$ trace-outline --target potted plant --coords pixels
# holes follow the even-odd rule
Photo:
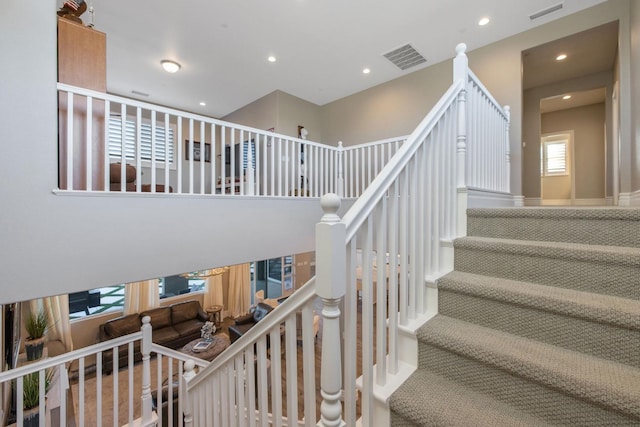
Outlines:
[[[32,372],[34,373],[26,374],[23,378],[23,427],[39,427],[39,372]],[[49,369],[45,371],[45,394],[49,389],[53,375],[53,369]]]
[[[29,361],[41,359],[44,347],[45,335],[48,328],[48,322],[45,311],[41,310],[36,313],[29,313],[25,324],[25,328],[28,334],[28,336],[25,342],[25,350]]]

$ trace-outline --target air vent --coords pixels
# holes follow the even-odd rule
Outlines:
[[[134,90],[132,90],[131,93],[135,95],[146,97],[147,97],[150,95],[148,94],[140,91]]]
[[[427,60],[409,44],[408,44],[382,55],[403,71],[415,66],[426,62]]]
[[[562,2],[532,14],[529,16],[530,20],[534,20],[542,17],[562,9],[563,8],[563,4]]]

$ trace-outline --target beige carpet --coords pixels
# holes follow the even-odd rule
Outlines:
[[[469,211],[468,237],[455,240],[455,270],[438,281],[439,314],[418,331],[419,353],[419,370],[391,397],[392,425],[396,427],[439,426],[640,426],[640,209],[549,209],[513,208],[509,209],[475,209]]]

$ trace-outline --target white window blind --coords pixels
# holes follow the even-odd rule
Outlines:
[[[165,127],[156,125],[155,130],[155,144],[152,144],[152,127],[150,123],[143,122],[140,126],[141,141],[140,142],[140,158],[144,161],[151,161],[152,157],[152,146],[155,150],[155,160],[158,162],[164,162],[168,155],[168,162],[173,164],[174,160],[174,131],[170,126],[168,132],[169,142],[167,151],[165,141]],[[110,157],[118,158],[122,158],[122,125],[121,118],[116,116],[111,116],[109,122],[108,144]],[[136,160],[136,123],[132,120],[126,120],[125,125],[125,152],[127,160]]]
[[[545,176],[556,175],[563,175],[567,174],[567,150],[568,140],[562,140],[560,141],[545,141],[544,146],[543,158],[544,164],[544,169],[543,171]]]
[[[250,166],[255,168],[256,164],[256,152],[255,142],[253,139],[250,141],[243,141],[243,145],[242,149],[243,153],[242,167],[244,170],[249,169]],[[249,155],[249,150],[250,148],[252,153],[251,160],[251,166],[248,161]]]

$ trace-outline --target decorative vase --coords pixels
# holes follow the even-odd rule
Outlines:
[[[25,350],[27,357],[27,361],[32,361],[37,360],[41,358],[43,353],[45,338],[43,337],[32,339],[27,339],[25,342]]]
[[[24,410],[23,415],[23,427],[39,427],[40,423],[39,422],[39,408],[37,405],[36,407]]]

